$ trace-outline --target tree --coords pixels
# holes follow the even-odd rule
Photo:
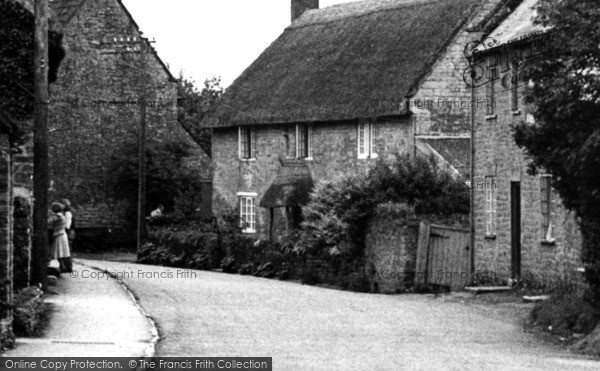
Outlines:
[[[600,2],[576,0],[539,0],[537,23],[551,27],[548,37],[549,45],[554,46],[552,52],[541,56],[528,62],[523,75],[525,81],[531,81],[526,93],[526,101],[534,107],[535,124],[522,123],[515,127],[515,140],[532,159],[530,172],[534,173],[541,168],[553,175],[553,186],[561,197],[566,207],[577,214],[583,238],[583,259],[586,270],[585,275],[590,287],[586,297],[596,305],[600,305],[600,122],[600,75]]]
[[[200,92],[195,86],[195,81],[185,78],[181,72],[178,81],[179,85],[178,94],[178,120],[181,125],[209,156],[211,156],[211,133],[210,129],[202,128],[199,123],[212,106],[218,102],[223,93],[223,89],[220,85],[220,78],[214,78],[205,80],[204,87]]]
[[[17,120],[30,119],[33,115],[34,93],[34,15],[17,2],[10,0],[0,0],[0,12],[2,19],[0,23],[0,109]],[[50,84],[56,80],[59,66],[65,55],[65,51],[62,47],[62,35],[53,31],[48,31],[49,47],[49,68],[48,79]]]
[[[185,159],[193,156],[193,152],[190,146],[180,141],[162,142],[150,141],[146,149],[147,166],[146,193],[146,209],[156,208],[158,204],[164,205],[167,211],[172,211],[177,207],[179,212],[188,217],[194,213],[200,202],[197,198],[201,196],[201,182],[194,170],[185,165]],[[133,142],[129,145],[125,145],[117,152],[113,154],[112,161],[111,178],[106,180],[110,186],[109,193],[114,199],[128,201],[130,208],[127,212],[128,219],[133,223],[136,213],[135,208],[137,197],[138,168],[137,157],[137,144]],[[181,209],[185,204],[185,210]]]

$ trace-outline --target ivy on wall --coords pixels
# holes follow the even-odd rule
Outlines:
[[[34,15],[17,2],[10,0],[0,0],[0,13],[2,17],[0,24],[0,109],[16,119],[22,120],[30,118],[33,112],[34,96],[34,40],[35,22]],[[60,64],[66,53],[62,47],[62,35],[54,31],[49,31],[49,83],[55,82]]]

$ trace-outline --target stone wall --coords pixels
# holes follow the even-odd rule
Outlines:
[[[208,157],[177,122],[177,88],[169,73],[153,51],[140,42],[141,33],[117,0],[109,0],[101,2],[86,1],[73,18],[63,29],[66,56],[60,68],[57,82],[51,86],[50,127],[50,162],[53,191],[51,195],[53,199],[69,198],[73,204],[83,208],[90,204],[92,210],[101,204],[113,210],[118,206],[108,193],[107,181],[112,179],[112,156],[126,146],[136,146],[140,124],[140,113],[139,100],[145,98],[149,103],[147,110],[147,143],[171,141],[177,141],[189,144],[193,150],[195,158],[204,160],[196,168],[199,178],[206,179],[211,177]]]
[[[16,188],[14,198],[14,213],[13,237],[14,255],[14,290],[18,291],[25,288],[29,285],[31,276],[31,259],[32,243],[31,238],[33,202],[26,189],[20,188]]]
[[[491,14],[502,0],[483,0],[481,5],[475,16],[455,35],[442,56],[432,67],[430,72],[421,82],[415,95],[410,98],[410,110],[415,113],[416,129],[416,135],[447,135],[470,136],[471,95],[470,89],[464,81],[463,74],[469,63],[464,54],[465,48],[469,43],[481,37],[481,32],[473,28]]]
[[[542,227],[540,175],[531,176],[527,172],[528,160],[523,151],[515,144],[510,125],[522,122],[532,122],[531,107],[524,106],[523,97],[524,86],[519,86],[519,110],[513,113],[511,103],[511,89],[505,89],[498,80],[496,84],[495,115],[487,116],[485,107],[478,107],[475,112],[475,126],[474,141],[476,146],[474,183],[475,191],[474,207],[475,229],[475,261],[476,269],[493,271],[503,279],[511,278],[511,182],[521,182],[521,239],[522,249],[521,278],[530,278],[543,283],[550,283],[559,279],[579,280],[581,275],[575,271],[581,266],[581,236],[574,215],[565,209],[555,190],[551,202],[551,220],[554,227],[553,236],[556,240],[554,244],[543,243],[545,232]],[[485,236],[485,176],[495,176],[495,184],[497,196],[496,234],[492,236]],[[486,85],[475,89],[475,99],[486,99]],[[499,80],[503,77],[508,72],[500,72]]]
[[[387,216],[377,216],[369,222],[366,238],[367,274],[375,286],[372,291],[383,293],[400,293],[409,288],[413,287],[415,270],[418,236],[418,223],[409,223],[406,219]]]
[[[214,130],[212,147],[214,164],[213,197],[213,209],[218,216],[237,211],[238,199],[237,192],[257,192],[256,205],[260,203],[261,198],[275,179],[281,167],[279,160],[280,155],[295,156],[295,125],[261,125],[256,127],[257,148],[256,161],[240,160],[238,152],[238,128],[222,128]],[[312,133],[313,160],[306,160],[314,182],[331,180],[340,174],[366,172],[369,167],[375,164],[376,159],[358,159],[357,147],[358,133],[356,122],[341,122],[339,123],[321,123],[313,125]],[[411,126],[409,118],[408,119],[383,120],[375,124],[378,132],[377,149],[379,157],[388,157],[398,153],[410,153],[414,145]],[[269,209],[257,208],[257,235],[268,238],[269,218]],[[277,224],[284,225],[284,209],[275,209]],[[289,138],[286,143],[285,134]]]

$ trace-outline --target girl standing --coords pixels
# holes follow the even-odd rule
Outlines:
[[[62,213],[65,205],[58,203],[54,203],[51,205],[52,215],[47,222],[52,226],[53,234],[51,247],[52,255],[52,259],[57,259],[60,263],[60,268],[61,272],[71,272],[72,270],[69,245],[67,235],[65,230],[67,221],[65,217]]]

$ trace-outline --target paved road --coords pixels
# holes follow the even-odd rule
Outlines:
[[[159,356],[272,356],[275,370],[325,370],[476,369],[521,370],[530,369],[559,370],[600,369],[600,363],[576,356],[541,343],[531,335],[523,332],[517,324],[497,317],[488,317],[472,307],[419,295],[385,296],[345,292],[245,276],[118,263],[83,261],[88,264],[120,273],[125,283],[139,297],[141,305],[157,321],[162,338],[157,348]]]

